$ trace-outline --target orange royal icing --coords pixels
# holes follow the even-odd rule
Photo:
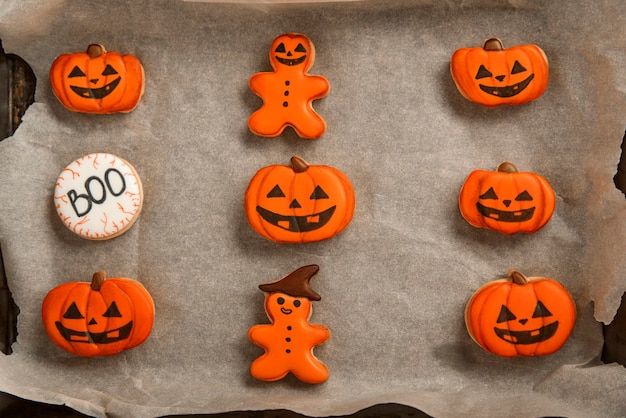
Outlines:
[[[326,381],[329,375],[327,367],[313,355],[313,347],[323,343],[329,339],[330,333],[326,327],[307,323],[312,311],[311,300],[319,300],[319,296],[308,288],[308,280],[319,270],[318,266],[304,266],[277,282],[260,286],[266,293],[265,306],[266,312],[272,324],[268,325],[256,325],[250,328],[248,336],[251,341],[265,349],[265,353],[254,361],[250,368],[251,375],[259,380],[274,381],[282,379],[290,372],[303,382],[314,384]]]
[[[248,125],[251,131],[259,136],[274,137],[279,136],[287,126],[291,126],[301,138],[314,139],[321,137],[326,129],[326,123],[312,108],[312,101],[326,96],[330,89],[329,83],[325,77],[317,75],[308,75],[308,69],[312,66],[315,56],[314,45],[307,36],[301,34],[290,33],[279,36],[274,40],[270,49],[270,62],[275,72],[264,72],[254,74],[249,81],[249,85],[252,91],[263,99],[263,106],[253,113],[248,120]]]

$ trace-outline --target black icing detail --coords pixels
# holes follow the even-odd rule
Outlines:
[[[111,94],[113,90],[117,87],[121,80],[121,77],[118,77],[110,83],[100,88],[87,88],[75,86],[69,86],[78,96],[85,98],[96,99],[101,99]]]
[[[308,232],[316,230],[324,226],[330,220],[336,209],[335,205],[324,211],[314,214],[302,216],[288,216],[277,214],[258,205],[256,209],[260,216],[267,222],[282,229],[292,232]],[[316,221],[310,221],[313,217]]]
[[[283,58],[276,56],[275,57],[278,62],[284,65],[291,66],[293,66],[301,64],[306,60],[307,55],[306,55],[301,56],[301,57],[293,59]]]
[[[81,331],[77,331],[67,328],[58,320],[55,324],[61,335],[64,339],[70,342],[79,342],[99,344],[105,344],[117,342],[129,338],[131,331],[132,331],[133,321],[128,322],[127,324],[119,328],[100,333],[96,333]]]
[[[545,341],[554,336],[558,328],[558,320],[552,323],[535,330],[523,331],[511,331],[511,330],[494,327],[494,330],[497,336],[508,343],[524,345],[533,344]]]
[[[483,205],[479,202],[477,202],[476,205],[478,212],[483,216],[497,221],[506,222],[522,222],[530,220],[534,216],[535,206],[527,209],[512,211],[504,211],[493,208],[487,207]]]
[[[500,87],[490,86],[479,84],[480,89],[485,92],[491,95],[499,97],[511,97],[516,95],[522,92],[530,83],[534,78],[534,74],[532,74],[524,80],[520,82],[513,85]]]

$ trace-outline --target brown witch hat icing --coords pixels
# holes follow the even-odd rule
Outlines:
[[[288,275],[277,281],[270,283],[261,284],[259,287],[262,291],[270,293],[282,293],[294,297],[304,297],[314,301],[318,301],[321,300],[321,296],[312,290],[309,286],[309,282],[314,275],[319,271],[319,265],[309,265],[298,268]]]

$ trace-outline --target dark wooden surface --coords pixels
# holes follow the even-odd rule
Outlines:
[[[0,393],[0,417],[5,418],[82,418],[88,417],[65,406],[49,405],[21,399],[7,394]],[[351,415],[335,416],[339,418],[432,418],[432,417],[416,409],[403,405],[392,403],[376,405],[362,410]],[[186,418],[306,418],[307,416],[286,410],[273,410],[269,411],[239,411],[217,414],[191,415],[178,415],[167,417]]]
[[[622,294],[622,302],[612,323],[603,327],[604,335],[604,346],[601,358],[603,362],[608,363],[616,362],[626,366],[626,300]],[[621,150],[621,155],[614,180],[617,188],[626,195],[626,133],[623,139]]]

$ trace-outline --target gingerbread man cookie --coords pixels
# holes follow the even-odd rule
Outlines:
[[[270,62],[275,72],[264,72],[254,74],[249,81],[249,85],[252,91],[263,99],[263,106],[253,113],[248,120],[248,126],[253,133],[260,136],[273,137],[279,136],[287,126],[291,126],[301,138],[314,139],[321,137],[326,129],[326,123],[312,108],[312,101],[326,96],[330,89],[329,83],[325,77],[317,75],[312,76],[307,73],[309,68],[313,65],[315,54],[313,43],[305,35],[294,33],[288,33],[280,36],[274,40],[270,49]]]
[[[329,340],[330,332],[326,327],[307,323],[312,311],[311,301],[320,301],[320,296],[309,287],[309,280],[320,270],[317,265],[302,266],[278,281],[259,285],[260,289],[266,292],[265,309],[272,325],[254,325],[248,332],[249,340],[265,349],[265,353],[254,361],[250,368],[251,375],[259,380],[274,381],[282,379],[290,372],[303,382],[314,384],[322,383],[328,379],[329,373],[327,367],[313,355],[313,348]]]

